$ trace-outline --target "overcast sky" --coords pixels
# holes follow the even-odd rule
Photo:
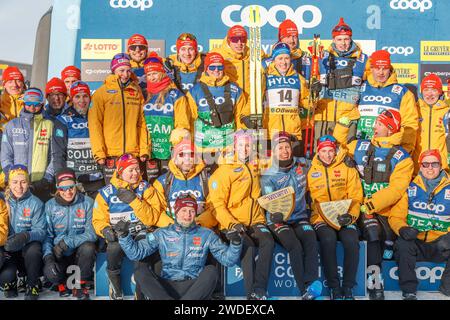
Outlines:
[[[0,60],[5,60],[15,62],[26,63],[31,64],[33,59],[33,54],[36,32],[37,27],[40,19],[47,10],[51,7],[53,0],[0,0],[0,20],[1,24],[0,33]]]

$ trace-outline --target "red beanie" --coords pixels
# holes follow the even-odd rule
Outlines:
[[[184,153],[187,152],[191,153],[195,152],[195,148],[193,143],[192,143],[190,139],[184,139],[174,147],[173,152],[173,157],[177,157],[180,153]]]
[[[283,38],[290,36],[294,36],[298,37],[299,34],[297,26],[292,20],[288,19],[279,24],[281,25],[279,27],[278,38],[280,42]]]
[[[433,156],[437,158],[439,162],[442,162],[441,156],[439,150],[435,149],[432,149],[422,152],[419,158],[419,163],[422,163],[423,159],[428,156]]]
[[[45,92],[46,96],[47,96],[52,93],[62,93],[66,95],[67,95],[67,89],[64,82],[61,79],[54,77],[46,84]]]
[[[181,209],[185,207],[189,207],[194,208],[197,213],[197,211],[198,207],[196,199],[190,195],[186,196],[184,196],[178,197],[176,201],[175,200],[174,211],[176,215]]]
[[[209,66],[210,65],[214,63],[219,63],[223,65],[224,65],[225,61],[222,55],[218,53],[214,52],[211,52],[206,55],[204,63],[205,66],[205,70],[207,70]]]
[[[433,88],[438,90],[441,95],[443,91],[443,85],[441,80],[440,77],[435,74],[430,74],[423,79],[421,83],[421,91],[424,92],[422,91],[426,88]]]
[[[371,67],[382,68],[391,68],[391,63],[390,54],[388,51],[384,50],[378,50],[373,53],[370,58],[370,63]]]
[[[161,57],[159,57],[157,53],[152,51],[147,58],[144,63],[144,69],[145,73],[154,72],[159,72],[164,73],[165,71],[163,66],[163,62]]]
[[[195,36],[191,34],[187,33],[182,33],[177,39],[176,43],[177,53],[178,53],[181,48],[185,46],[189,46],[194,48],[195,52],[197,52],[198,48],[198,44]]]
[[[78,81],[81,80],[81,72],[77,67],[73,66],[68,66],[62,70],[61,74],[61,78],[63,81],[67,78],[69,77],[73,77],[77,79]]]
[[[351,37],[352,37],[352,29],[344,22],[344,18],[341,17],[339,22],[338,25],[335,26],[332,31],[332,36],[333,38],[340,35],[347,35]]]
[[[117,160],[116,164],[117,168],[116,170],[119,175],[121,175],[126,168],[132,165],[139,164],[138,160],[133,156],[130,154],[124,154]]]
[[[336,150],[337,148],[337,143],[336,139],[332,136],[330,136],[326,135],[321,138],[318,139],[317,146],[317,152],[318,152],[322,149],[328,147],[330,147]]]
[[[24,77],[20,70],[16,67],[15,66],[11,66],[4,69],[2,76],[2,81],[4,82],[12,80],[19,80],[23,82],[24,82]]]
[[[127,44],[127,48],[132,45],[144,45],[148,47],[148,43],[145,37],[139,34],[133,34],[128,40]]]
[[[399,131],[401,127],[401,116],[399,112],[394,110],[385,110],[377,117],[377,121],[379,121],[385,125],[388,129],[395,133]]]
[[[231,37],[243,37],[246,39],[248,39],[247,30],[246,32],[245,28],[239,25],[234,25],[236,26],[231,27],[228,32],[227,35],[228,40]]]
[[[90,96],[90,90],[89,86],[86,83],[79,81],[73,84],[70,89],[70,96],[73,97],[77,94],[80,93],[85,93]]]

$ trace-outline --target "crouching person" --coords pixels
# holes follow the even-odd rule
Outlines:
[[[136,242],[128,233],[129,222],[121,221],[116,224],[114,228],[119,238],[119,243],[129,259],[137,261],[141,260],[158,250],[162,260],[162,272],[161,277],[157,275],[146,264],[139,264],[135,272],[136,284],[140,286],[142,292],[149,300],[204,300],[209,299],[215,289],[218,278],[218,269],[211,265],[205,266],[208,253],[209,252],[223,265],[230,267],[236,264],[239,260],[242,248],[240,234],[236,231],[226,233],[231,245],[225,245],[212,230],[198,226],[195,222],[195,218],[197,210],[197,202],[191,195],[177,198],[175,205],[175,223],[167,227],[158,229],[154,232],[147,234],[146,240]]]
[[[92,213],[94,201],[89,197],[77,191],[77,182],[75,172],[71,169],[61,169],[56,175],[56,185],[57,191],[54,198],[48,201],[45,206],[45,210],[47,223],[47,238],[43,245],[44,257],[44,274],[58,289],[60,297],[67,297],[71,294],[81,300],[89,300],[88,281],[93,281],[93,269],[96,257],[95,244],[97,237],[92,225]],[[80,269],[80,279],[77,280],[72,292],[67,289],[66,282],[67,268],[72,265],[77,265]]]
[[[439,149],[424,151],[419,158],[420,172],[409,186],[408,191],[392,209],[389,219],[389,223],[394,231],[399,237],[395,245],[395,255],[399,269],[399,283],[404,300],[417,300],[416,294],[418,283],[415,267],[417,261],[446,262],[446,266],[442,276],[439,291],[446,296],[450,296],[450,200],[449,196],[450,190],[450,175],[443,169]]]

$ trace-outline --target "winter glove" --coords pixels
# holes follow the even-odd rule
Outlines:
[[[353,220],[353,218],[350,214],[346,213],[342,215],[339,215],[337,218],[337,220],[338,222],[341,227],[347,226],[351,224]]]
[[[338,123],[346,127],[350,127],[349,126],[351,122],[350,118],[346,117],[342,117],[338,119]]]
[[[372,215],[369,215],[365,214],[362,216],[362,220],[364,236],[368,242],[378,241],[379,240],[379,236],[378,232],[379,224],[378,220]]]
[[[256,122],[251,120],[250,116],[242,116],[240,120],[248,129],[257,129],[257,124]]]
[[[113,228],[119,238],[122,238],[127,236],[129,232],[130,222],[130,221],[121,220],[115,224]]]
[[[237,230],[233,229],[226,233],[226,238],[234,245],[240,245],[242,240],[240,234]]]
[[[313,93],[313,94],[318,96],[320,93],[322,89],[322,83],[321,85],[320,81],[315,81],[317,82],[312,83],[310,87],[310,88]]]
[[[284,218],[282,213],[276,212],[278,213],[271,213],[270,216],[270,220],[275,224],[280,224],[284,223]]]
[[[61,275],[61,271],[57,264],[55,260],[55,257],[51,254],[49,254],[44,257],[44,266],[43,271],[44,275],[48,278],[55,279],[59,279],[60,275]]]
[[[68,247],[64,240],[60,240],[53,248],[53,253],[56,259],[56,260],[60,260],[63,258],[64,252],[68,250]]]
[[[446,257],[446,259],[450,257],[450,233],[447,233],[447,234],[439,238],[437,242],[437,246],[438,250],[445,259]]]
[[[117,237],[114,230],[113,231],[112,227],[108,226],[102,230],[102,233],[107,242],[115,242],[117,241]]]
[[[117,196],[121,202],[122,201],[124,203],[129,204],[137,197],[135,193],[133,191],[123,188],[119,188],[117,192]]]
[[[239,232],[240,233],[244,233],[246,232],[246,228],[243,224],[239,223],[240,224],[235,224],[231,229],[231,230],[235,230]]]
[[[408,241],[417,239],[417,236],[419,232],[417,229],[410,227],[403,227],[399,229],[399,233],[401,237],[403,239]]]
[[[6,251],[11,252],[16,252],[20,250],[27,244],[30,239],[30,236],[28,232],[22,232],[9,237],[4,247]]]

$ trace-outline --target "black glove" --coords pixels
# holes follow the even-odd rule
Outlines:
[[[58,279],[61,273],[61,271],[57,264],[55,260],[55,257],[51,254],[49,254],[45,256],[43,260],[44,260],[44,275],[49,278]]]
[[[21,250],[28,242],[30,238],[30,236],[28,232],[22,232],[9,237],[4,247],[6,251],[11,252],[15,252]]]
[[[322,83],[321,85],[320,81],[315,81],[317,82],[312,83],[310,87],[311,90],[314,94],[319,95],[322,89]]]
[[[363,230],[365,239],[370,242],[377,241],[379,240],[379,223],[377,219],[372,215],[366,216],[365,213],[362,219],[363,219]]]
[[[137,197],[135,193],[133,191],[123,188],[119,188],[116,194],[120,201],[125,202],[123,203],[129,204]]]
[[[0,270],[2,269],[5,259],[4,252],[2,251],[0,251]]]
[[[240,234],[236,229],[231,229],[233,230],[229,230],[226,234],[226,238],[234,245],[240,245],[242,240]]]
[[[276,212],[278,213],[271,213],[270,215],[270,219],[273,223],[277,224],[281,224],[284,223],[284,218],[282,213]]]
[[[408,241],[417,239],[417,234],[418,236],[419,232],[417,229],[410,227],[403,227],[399,229],[399,233],[400,235],[403,239]]]
[[[56,259],[56,260],[60,260],[63,258],[64,252],[68,250],[68,247],[64,240],[62,240],[58,242],[58,244],[53,247],[53,253]]]
[[[238,223],[240,224],[235,224],[232,228],[231,230],[235,230],[239,232],[240,233],[245,233],[246,231],[246,227],[242,224]]]
[[[439,238],[437,242],[437,247],[440,253],[446,258],[448,258],[450,255],[450,233],[447,233],[447,234]]]
[[[117,237],[114,230],[113,231],[112,227],[108,226],[102,230],[102,233],[107,242],[115,242],[117,241]]]
[[[337,219],[338,222],[341,227],[347,226],[351,224],[353,219],[351,215],[347,213],[338,216]]]
[[[250,116],[242,116],[241,118],[241,122],[249,129],[257,129],[257,124],[256,122],[251,120]]]
[[[115,224],[113,228],[119,238],[122,238],[127,236],[129,232],[130,221],[121,220]]]

